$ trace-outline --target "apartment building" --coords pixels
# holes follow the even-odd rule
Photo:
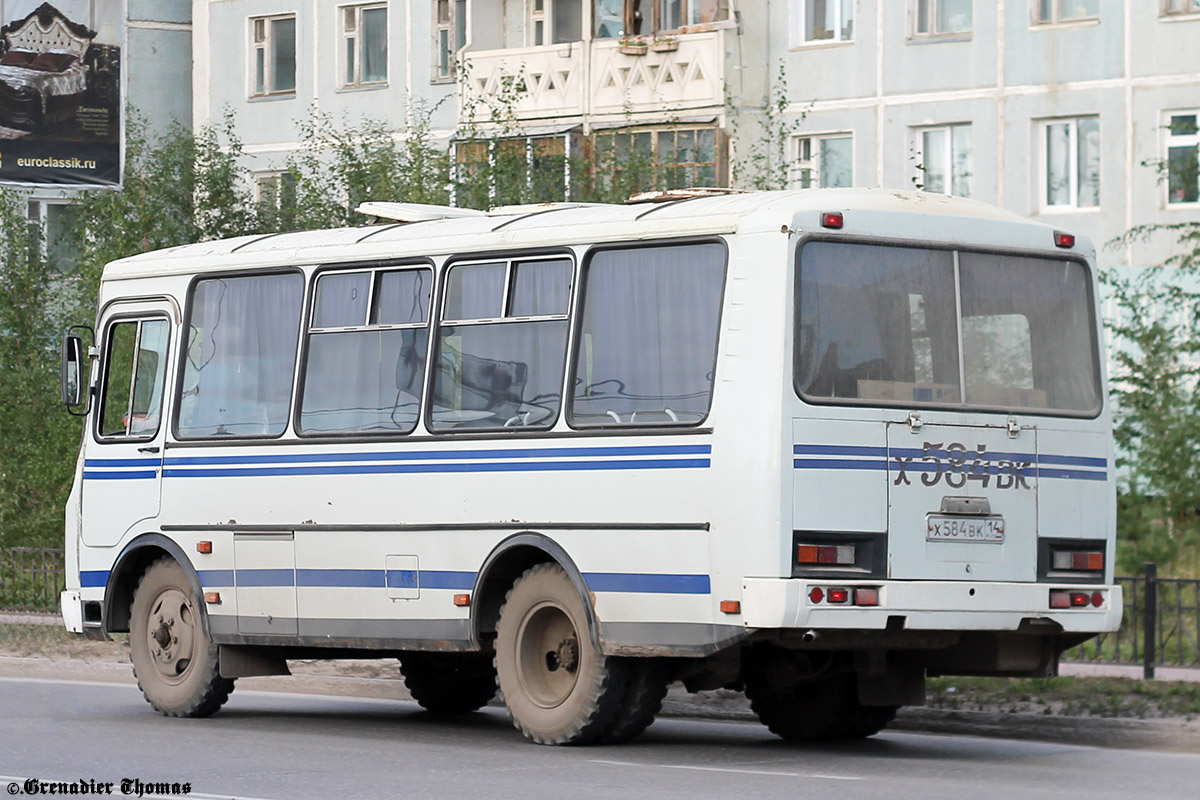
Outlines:
[[[233,109],[253,168],[268,183],[297,144],[297,123],[315,109],[349,121],[370,116],[403,129],[416,101],[431,109],[434,132],[450,145],[469,128],[473,137],[525,141],[530,152],[574,153],[612,145],[636,150],[665,167],[663,180],[679,185],[725,184],[736,164],[765,133],[752,123],[776,91],[785,99],[774,124],[786,137],[787,166],[779,170],[779,185],[914,188],[972,197],[1088,235],[1102,245],[1137,225],[1200,220],[1197,162],[1200,134],[1200,0],[422,0],[194,0],[194,120],[202,125]],[[1103,248],[1102,264],[1136,266],[1160,261],[1169,251],[1169,238]]]

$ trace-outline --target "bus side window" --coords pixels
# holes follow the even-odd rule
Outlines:
[[[119,321],[110,327],[107,345],[106,365],[98,427],[98,435],[105,438],[154,438],[160,423],[169,331],[166,319]]]
[[[413,430],[418,419],[427,350],[432,271],[428,267],[323,273],[317,279],[300,408],[299,432],[306,434],[380,432],[387,431],[407,433]]]
[[[432,398],[431,426],[436,432],[463,429],[545,429],[553,426],[558,417],[566,355],[573,263],[566,257],[531,258],[451,266],[447,276],[446,301],[439,330]]]
[[[303,275],[296,273],[200,279],[193,287],[188,312],[189,344],[185,361],[177,431],[181,438],[244,436],[279,436],[286,430],[298,342],[304,283]]]
[[[595,254],[585,272],[580,343],[576,352],[570,422],[574,427],[599,427],[617,425],[695,425],[706,419],[711,401],[725,273],[725,250],[721,244],[701,244],[605,250]]]

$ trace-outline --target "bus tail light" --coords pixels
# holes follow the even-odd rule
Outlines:
[[[877,589],[871,588],[857,588],[854,592],[854,605],[859,606],[875,606],[879,605],[879,593]]]
[[[1049,604],[1051,609],[1085,608],[1089,606],[1099,608],[1104,604],[1104,593],[1099,591],[1092,592],[1061,590],[1051,590],[1049,594]]]
[[[855,565],[855,547],[851,545],[823,545],[801,544],[797,546],[797,563],[803,565]]]
[[[850,590],[845,588],[830,588],[828,591],[828,602],[832,604],[842,604],[848,602],[850,595]]]
[[[844,218],[842,212],[824,212],[821,216],[821,225],[826,228],[833,229],[842,229],[844,222]]]
[[[1052,562],[1054,570],[1103,572],[1104,568],[1104,553],[1100,551],[1081,551],[1055,550],[1052,554]]]

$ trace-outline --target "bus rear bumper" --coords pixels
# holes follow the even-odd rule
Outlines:
[[[798,579],[748,578],[743,581],[742,613],[745,626],[762,629],[800,629],[1014,631],[1025,629],[1031,619],[1043,624],[1056,622],[1064,633],[1100,633],[1118,629],[1124,605],[1122,588],[1118,585],[934,581],[842,581]],[[1087,606],[1051,608],[1051,591],[1087,595]],[[857,589],[876,589],[876,605],[856,605]],[[831,603],[830,591],[840,589],[847,591],[846,600]],[[1100,605],[1093,605],[1093,595],[1099,595]],[[821,589],[819,603],[814,597],[817,588]],[[867,592],[863,599],[872,599]]]

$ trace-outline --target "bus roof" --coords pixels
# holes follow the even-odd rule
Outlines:
[[[879,235],[879,222],[891,219],[886,228],[905,235],[915,230],[913,216],[939,219],[938,230],[954,218],[976,222],[992,221],[1011,234],[1024,227],[1023,246],[1035,239],[1049,247],[1051,227],[977,201],[926,192],[877,189],[810,189],[806,190],[735,193],[635,204],[548,204],[543,207],[498,208],[486,214],[410,222],[384,222],[359,227],[245,236],[178,246],[123,258],[105,266],[104,280],[113,280],[285,265],[349,262],[596,242],[629,241],[657,238],[774,231],[791,224],[797,215],[837,211],[873,220],[864,231]]]

